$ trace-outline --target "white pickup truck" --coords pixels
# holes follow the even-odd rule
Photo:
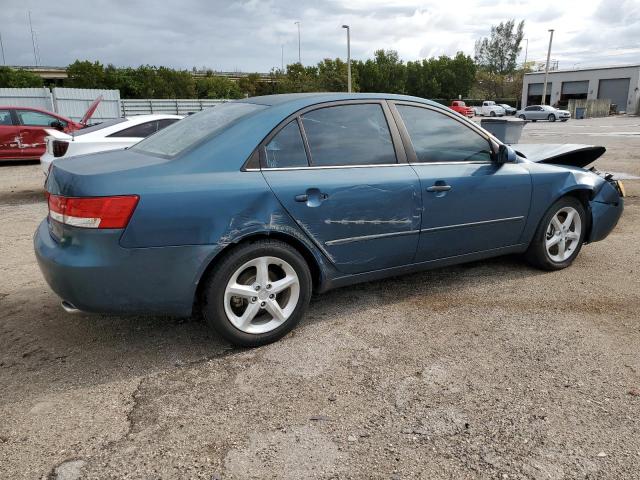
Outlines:
[[[483,116],[489,116],[493,117],[500,116],[504,116],[506,113],[504,108],[498,105],[493,101],[483,101],[482,106],[480,107],[474,107],[476,115]]]

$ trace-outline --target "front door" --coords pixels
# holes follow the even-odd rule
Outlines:
[[[21,109],[17,109],[16,112],[20,127],[21,157],[27,159],[38,159],[44,154],[46,146],[45,144],[46,128],[55,128],[53,125],[60,123],[66,128],[66,122],[46,113],[33,110]]]
[[[263,175],[280,201],[301,228],[326,255],[339,271],[346,273],[357,273],[387,268],[411,263],[415,255],[419,236],[420,214],[420,183],[414,170],[406,163],[398,163],[392,136],[383,105],[379,103],[351,103],[343,105],[329,106],[305,112],[297,119],[293,119],[266,144],[263,150]],[[397,126],[390,124],[397,138]]]
[[[518,244],[526,221],[531,197],[531,181],[529,172],[516,163],[499,164],[492,161],[490,142],[481,132],[467,125],[465,121],[433,109],[400,103],[396,107],[414,150],[408,156],[420,179],[423,202],[421,231],[416,262],[427,261],[491,250]]]

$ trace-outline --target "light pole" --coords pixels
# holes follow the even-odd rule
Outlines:
[[[346,29],[347,35],[347,61],[348,83],[348,93],[352,93],[352,88],[351,83],[352,85],[351,76],[351,68],[350,45],[350,26],[348,25],[342,25],[342,28]]]
[[[525,39],[526,43],[525,54],[523,66],[525,69],[526,67],[528,52],[528,38]]]
[[[2,40],[2,36],[0,32],[0,49],[2,53],[2,54],[3,65],[7,65],[6,64],[4,49]]]
[[[549,67],[551,48],[552,48],[552,44],[554,29],[549,29],[550,34],[550,38],[549,42],[548,53],[545,68],[545,74],[543,88],[543,93],[542,98],[541,105],[546,105],[546,99],[547,83]]]
[[[297,25],[298,31],[298,47],[299,59],[298,63],[302,64],[301,63],[301,50],[300,31],[300,21],[295,21],[297,22],[293,22]]]

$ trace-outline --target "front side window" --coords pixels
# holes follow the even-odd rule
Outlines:
[[[482,161],[491,161],[491,150],[488,140],[460,122],[444,114],[425,108],[403,105],[396,105],[406,127],[419,163],[431,162]]]
[[[218,134],[232,125],[240,119],[267,107],[263,105],[238,102],[228,102],[202,111],[187,117],[137,143],[132,149],[144,153],[166,157],[173,157],[183,152],[201,142]]]
[[[10,126],[13,124],[11,116],[11,112],[8,110],[0,110],[0,126]]]
[[[22,125],[29,126],[41,126],[45,127],[54,126],[51,124],[59,122],[64,126],[66,126],[66,122],[55,117],[44,113],[34,111],[26,110],[17,110],[18,117]]]
[[[303,141],[297,120],[293,120],[275,135],[271,141],[265,147],[266,168],[303,167],[308,166],[307,157]]]
[[[340,166],[396,163],[396,156],[389,129],[381,104],[352,104],[321,108],[306,113],[301,116],[308,142],[313,166]]]

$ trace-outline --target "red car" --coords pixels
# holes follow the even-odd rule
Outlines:
[[[83,128],[88,120],[95,111],[102,98],[98,98],[92,103],[79,123],[60,115],[37,108],[27,107],[0,106],[0,160],[37,160],[45,153],[45,143],[46,129],[54,128],[67,133]]]
[[[466,105],[464,101],[458,100],[453,100],[449,108],[467,117],[473,117],[474,113],[474,110]]]

